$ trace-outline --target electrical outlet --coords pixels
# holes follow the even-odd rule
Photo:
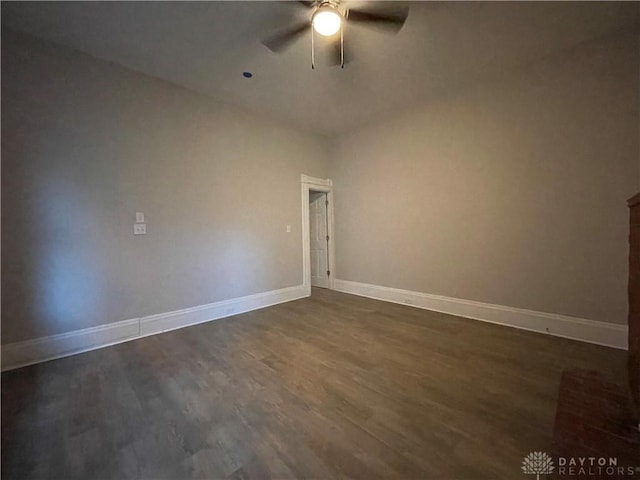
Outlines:
[[[143,224],[134,224],[134,235],[144,235],[147,233],[146,230],[146,224],[142,223]]]

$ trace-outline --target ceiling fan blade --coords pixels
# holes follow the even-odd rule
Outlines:
[[[401,6],[382,11],[371,11],[356,9],[349,9],[346,21],[370,27],[376,27],[392,33],[396,33],[400,31],[408,16],[409,8],[405,6]]]
[[[311,27],[308,20],[303,23],[301,23],[290,29],[280,33],[268,39],[262,41],[263,46],[264,45],[272,51],[277,53],[283,50],[290,45],[300,36]]]
[[[282,1],[277,2],[281,4],[291,5],[295,7],[312,8],[316,6],[316,1],[314,0],[286,0]]]

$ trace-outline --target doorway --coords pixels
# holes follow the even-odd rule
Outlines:
[[[327,192],[322,192],[310,190],[309,195],[309,220],[310,242],[310,263],[311,287],[329,288],[330,267],[328,224],[328,201]]]
[[[333,289],[334,269],[333,207],[333,188],[331,179],[322,179],[301,175],[302,193],[302,214],[303,226],[302,230],[303,252],[303,284],[309,296],[313,287]]]

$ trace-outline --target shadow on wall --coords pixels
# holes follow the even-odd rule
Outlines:
[[[71,329],[75,323],[71,320],[90,317],[95,310],[102,311],[103,305],[103,280],[99,272],[97,259],[88,258],[76,244],[87,232],[84,226],[91,224],[92,218],[85,205],[78,197],[73,184],[66,179],[53,177],[47,179],[44,185],[37,193],[37,204],[40,211],[30,212],[34,229],[32,235],[40,240],[35,252],[24,251],[20,252],[23,258],[31,257],[33,262],[30,266],[29,276],[36,276],[35,301],[26,303],[34,310],[34,318],[47,323],[53,322],[62,324],[64,330]],[[69,322],[69,326],[65,327],[64,322]]]
[[[86,248],[82,248],[90,239],[89,229],[92,220],[86,202],[79,198],[77,186],[69,179],[50,173],[35,182],[33,172],[28,169],[29,158],[42,153],[19,142],[14,142],[11,151],[3,151],[3,159],[6,166],[3,177],[2,253],[3,279],[2,317],[16,319],[10,338],[27,336],[34,331],[52,331],[51,324],[57,324],[53,331],[66,331],[74,328],[79,319],[86,319],[103,306],[103,279],[99,270],[98,255],[87,255]],[[11,132],[2,131],[5,136],[12,137]]]

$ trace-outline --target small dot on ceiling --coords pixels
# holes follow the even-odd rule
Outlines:
[[[251,72],[247,71],[243,72],[242,75],[246,78],[250,78],[254,75]]]

